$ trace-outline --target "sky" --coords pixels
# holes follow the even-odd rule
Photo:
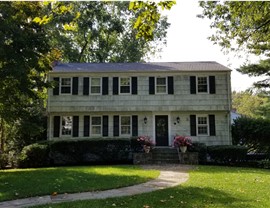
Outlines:
[[[149,61],[165,62],[198,61],[215,61],[232,69],[231,80],[232,90],[238,91],[242,91],[252,86],[253,82],[259,80],[255,78],[251,78],[246,75],[243,75],[236,71],[239,66],[244,64],[246,58],[241,59],[234,54],[226,55],[221,51],[221,47],[214,45],[211,41],[207,39],[214,31],[210,27],[210,19],[203,19],[196,17],[197,14],[201,14],[202,9],[199,6],[198,1],[190,0],[177,0],[177,4],[169,11],[162,12],[168,16],[168,21],[171,25],[167,34],[167,46],[163,48],[163,52],[159,54],[162,58],[154,57]],[[252,62],[258,62],[258,57],[253,56],[248,59]]]

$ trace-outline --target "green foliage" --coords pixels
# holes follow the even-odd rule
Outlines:
[[[136,166],[127,166],[123,165],[119,166],[102,166],[72,167],[49,168],[29,169],[15,169],[0,171],[0,188],[1,192],[0,197],[0,201],[5,201],[14,199],[46,195],[50,195],[54,192],[57,192],[58,194],[83,192],[92,191],[97,191],[118,188],[146,182],[147,181],[155,178],[159,175],[159,171],[153,170],[144,170],[140,167]]]
[[[2,153],[0,153],[0,169],[4,169],[8,164],[8,154]]]
[[[203,143],[197,142],[193,142],[191,146],[188,146],[188,152],[198,152],[198,156],[199,164],[205,164],[207,161],[207,146]]]
[[[259,161],[259,166],[266,169],[270,169],[270,160],[268,159],[263,160]]]
[[[270,124],[270,120],[262,119],[257,119],[245,117],[239,117],[241,118],[237,118],[232,126],[232,130],[233,144],[237,145],[238,144],[244,145],[244,146],[248,147],[250,151],[262,152],[266,152],[270,153],[270,127],[269,129]]]
[[[23,148],[19,158],[18,163],[19,167],[27,168],[36,167],[43,167],[48,165],[49,163],[49,146],[46,144],[42,144],[34,143]]]
[[[132,158],[131,152],[130,139],[126,138],[117,139],[113,138],[107,138],[105,139],[101,138],[96,139],[90,139],[92,140],[87,139],[75,140],[55,141],[50,143],[50,157],[52,164],[57,165],[72,165],[100,163],[126,163],[131,162]]]
[[[267,106],[270,105],[270,102],[268,97],[262,94],[256,94],[249,91],[239,92],[235,92],[235,90],[232,94],[232,108],[237,110],[237,113],[242,114],[240,115],[247,116],[253,118],[270,118],[269,110]]]
[[[209,39],[215,44],[220,45],[223,49],[233,51],[240,51],[240,50],[257,55],[263,55],[269,58],[270,56],[270,2],[264,1],[225,1],[227,2],[217,1],[213,2],[207,1],[209,2],[200,2],[200,5],[203,9],[203,13],[198,17],[205,18],[209,18],[212,22],[210,27],[215,29],[214,34]],[[252,76],[260,76],[265,75],[269,77],[269,67],[270,60],[266,59],[257,64],[250,64],[241,66],[238,70],[242,73]],[[256,83],[255,86],[261,88],[270,87],[270,82],[269,78],[265,78],[265,80]]]
[[[221,164],[233,164],[239,162],[245,161],[247,153],[247,148],[242,146],[224,145],[217,145],[215,146],[208,146],[207,148],[207,152],[213,162]]]

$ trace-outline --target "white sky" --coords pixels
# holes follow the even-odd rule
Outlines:
[[[224,55],[219,46],[215,45],[209,40],[207,38],[214,32],[210,28],[210,20],[198,18],[195,16],[202,13],[198,1],[188,0],[177,0],[177,4],[173,6],[171,10],[163,12],[168,15],[168,21],[171,25],[167,34],[167,47],[164,48],[160,58],[153,58],[149,61],[167,62],[180,61],[215,61],[233,70],[231,75],[232,85],[232,90],[240,91],[246,89],[251,86],[255,79],[239,73],[234,70],[239,67],[247,59],[240,59],[232,54],[230,55]],[[256,56],[250,59],[254,62],[259,59]]]

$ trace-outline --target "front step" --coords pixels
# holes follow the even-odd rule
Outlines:
[[[151,152],[152,152],[152,163],[155,164],[175,164],[179,163],[179,160],[178,153],[176,149],[177,148],[169,147],[156,147],[154,148],[153,148]]]

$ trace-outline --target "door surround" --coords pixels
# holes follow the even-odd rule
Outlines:
[[[171,132],[171,116],[170,112],[163,112],[159,113],[153,113],[152,118],[153,124],[152,122],[153,130],[153,135],[152,133],[154,140],[155,144],[156,142],[156,121],[155,117],[158,116],[168,116],[168,146],[172,146],[171,135],[172,137]]]

